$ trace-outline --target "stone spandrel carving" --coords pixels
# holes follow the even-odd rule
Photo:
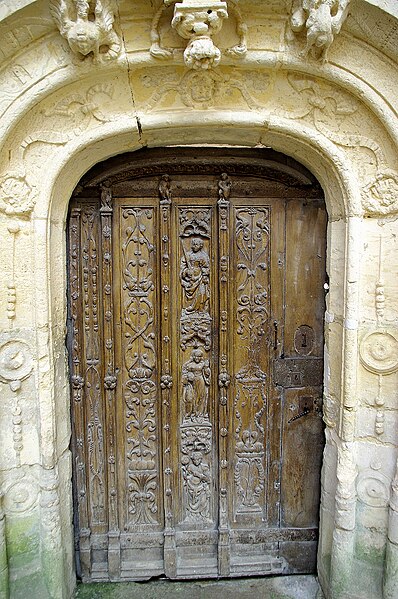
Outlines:
[[[230,101],[231,94],[237,92],[237,96],[242,105],[252,110],[260,108],[264,102],[264,94],[268,94],[270,89],[270,75],[266,73],[261,73],[254,71],[248,71],[241,77],[238,72],[234,70],[228,74],[213,70],[190,71],[180,77],[177,72],[166,71],[165,68],[146,70],[141,79],[143,87],[155,90],[143,103],[143,109],[147,111],[158,107],[162,109],[163,98],[171,91],[177,92],[183,105],[192,108],[206,109],[214,106],[226,107]]]
[[[114,59],[119,55],[121,48],[120,40],[114,29],[114,13],[111,0],[50,0],[50,11],[62,35],[68,42],[71,49],[79,58],[83,59],[91,55],[96,62]]]
[[[306,44],[303,54],[304,57],[311,56],[326,63],[328,50],[333,42],[335,37],[339,32],[347,16],[348,11],[348,7],[350,0],[294,0],[293,3],[290,22],[291,28],[294,33],[306,32]]]

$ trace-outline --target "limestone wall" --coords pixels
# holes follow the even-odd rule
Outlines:
[[[113,155],[147,146],[202,144],[271,147],[296,158],[314,173],[325,190],[329,219],[327,247],[330,290],[327,298],[324,414],[326,434],[318,569],[325,596],[331,599],[397,599],[398,595],[398,259],[397,75],[398,23],[392,2],[352,0],[327,49],[310,43],[307,24],[298,32],[291,29],[291,0],[230,0],[221,32],[214,35],[214,46],[220,50],[220,63],[208,69],[191,69],[182,55],[189,42],[170,26],[175,5],[147,0],[120,0],[108,6],[114,21],[100,40],[103,52],[91,51],[85,58],[67,34],[61,37],[58,1],[0,2],[0,242],[0,387],[0,598],[71,598],[75,584],[72,517],[69,394],[65,339],[66,307],[65,223],[69,198],[80,178],[92,165]]]

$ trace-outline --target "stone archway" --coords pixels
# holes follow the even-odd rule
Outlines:
[[[323,437],[321,420],[326,221],[322,190],[307,170],[290,158],[266,149],[183,148],[144,150],[115,157],[91,169],[77,185],[69,212],[68,233],[69,310],[68,339],[70,365],[77,561],[83,580],[135,580],[162,574],[174,579],[315,572]]]

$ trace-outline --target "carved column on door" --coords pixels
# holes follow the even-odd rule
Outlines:
[[[171,418],[171,392],[173,381],[171,372],[171,314],[172,310],[170,298],[171,275],[170,270],[170,224],[171,198],[170,177],[166,174],[161,177],[158,188],[160,202],[161,266],[162,287],[161,304],[161,328],[162,332],[161,375],[162,411],[163,434],[164,496],[165,526],[164,563],[166,576],[173,578],[176,576],[176,554],[174,512],[173,507],[173,476],[171,454],[171,432],[170,428]]]
[[[86,469],[84,421],[84,379],[82,375],[82,366],[80,357],[82,344],[80,324],[83,320],[81,309],[82,295],[81,284],[81,258],[80,254],[81,242],[81,206],[77,205],[72,209],[69,223],[70,249],[69,259],[70,269],[69,289],[70,305],[71,351],[71,392],[73,417],[72,421],[75,432],[74,436],[75,442],[75,478],[76,500],[79,518],[79,532],[80,558],[84,572],[89,572],[91,564],[90,555],[90,533],[88,522],[88,501],[86,479]]]
[[[115,367],[114,342],[114,321],[112,271],[112,216],[113,212],[112,201],[112,191],[107,181],[101,185],[101,206],[100,210],[101,228],[102,263],[102,285],[104,318],[103,325],[104,377],[105,403],[107,430],[106,440],[107,448],[109,529],[108,534],[108,553],[109,573],[111,580],[120,578],[120,535],[117,505],[117,492],[116,453],[115,440],[116,430],[115,397],[118,371]]]
[[[219,268],[219,278],[220,282],[219,291],[220,318],[219,333],[219,460],[219,482],[220,486],[219,509],[218,571],[220,576],[230,576],[230,542],[228,504],[228,473],[229,469],[228,456],[228,388],[230,383],[228,352],[229,341],[228,334],[228,326],[229,270],[229,220],[231,181],[226,173],[222,173],[218,186],[219,197],[218,202],[219,252],[220,259]]]
[[[212,331],[214,296],[212,292],[212,210],[207,207],[181,207],[179,214],[181,304],[180,321],[181,368],[180,373],[181,388],[180,417],[182,485],[183,490],[182,507],[184,524],[193,524],[199,527],[207,526],[214,521],[214,506],[212,494],[214,472],[213,446],[212,439],[213,420],[211,370],[213,350]]]

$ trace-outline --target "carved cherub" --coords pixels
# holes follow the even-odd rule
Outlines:
[[[67,40],[72,51],[82,59],[91,54],[95,61],[108,60],[116,58],[120,52],[121,46],[119,38],[113,28],[114,14],[111,5],[111,0],[50,0],[50,11],[63,37]]]
[[[306,28],[307,43],[303,55],[306,56],[310,54],[316,59],[321,59],[324,63],[327,59],[327,52],[335,37],[339,32],[347,15],[349,0],[295,0],[293,4],[291,20],[291,27],[294,32],[299,32]]]

